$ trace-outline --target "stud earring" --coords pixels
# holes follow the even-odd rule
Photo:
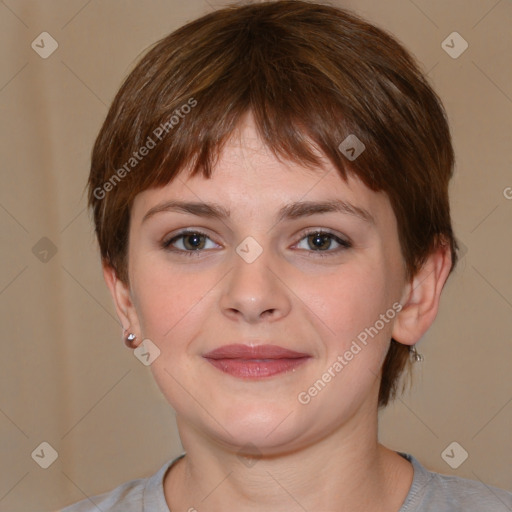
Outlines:
[[[421,362],[424,360],[424,356],[422,354],[418,353],[415,346],[413,346],[415,345],[411,346],[409,350],[411,357],[414,362]]]
[[[136,338],[136,335],[132,333],[126,334],[126,330],[125,332],[125,338],[124,336],[125,345],[129,348],[133,348],[133,343]]]

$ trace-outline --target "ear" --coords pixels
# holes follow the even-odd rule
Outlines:
[[[118,279],[116,271],[105,262],[103,265],[103,274],[105,281],[113,299],[117,314],[123,329],[123,334],[126,330],[136,335],[137,339],[133,344],[134,348],[139,345],[141,341],[141,331],[137,313],[132,300],[129,286]]]
[[[419,341],[435,320],[439,307],[441,292],[450,273],[451,265],[451,249],[449,244],[439,244],[438,248],[430,255],[423,266],[407,286],[401,301],[403,307],[397,316],[393,327],[392,336],[395,340],[406,345],[413,345]]]

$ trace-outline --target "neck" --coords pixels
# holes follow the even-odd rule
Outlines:
[[[413,473],[411,464],[396,453],[379,444],[377,438],[377,412],[372,421],[347,423],[322,439],[284,453],[243,458],[235,448],[230,449],[212,441],[178,419],[182,443],[187,454],[167,475],[163,485],[170,511],[192,510],[214,512],[224,511],[227,504],[235,505],[238,512],[309,510],[324,510],[340,512],[357,512],[361,511],[398,512],[411,486]]]

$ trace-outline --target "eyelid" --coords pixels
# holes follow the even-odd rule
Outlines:
[[[352,243],[348,236],[345,235],[329,228],[314,227],[312,228],[306,228],[299,232],[298,236],[302,237],[299,239],[302,240],[303,238],[312,234],[323,234],[330,235],[334,238],[338,238],[343,242],[350,244]]]

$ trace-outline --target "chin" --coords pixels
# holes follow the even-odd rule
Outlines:
[[[260,455],[266,455],[282,453],[283,449],[290,450],[297,446],[305,428],[305,422],[297,418],[297,410],[284,405],[280,406],[276,404],[271,406],[257,405],[248,406],[239,406],[235,405],[223,415],[223,422],[229,434],[217,424],[212,425],[215,430],[213,435],[218,436],[221,443],[233,447],[245,454]]]

